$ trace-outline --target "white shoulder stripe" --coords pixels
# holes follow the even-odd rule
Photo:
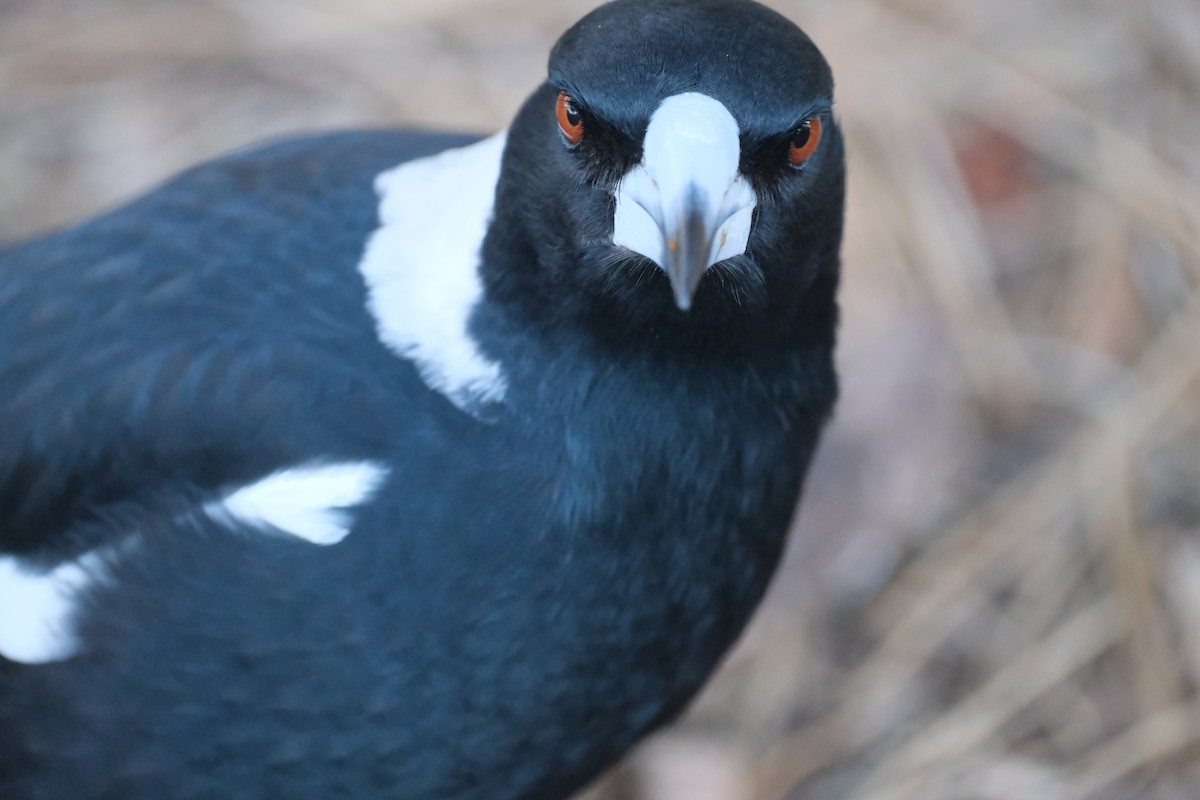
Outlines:
[[[259,481],[231,492],[220,500],[205,504],[204,511],[216,521],[231,526],[245,525],[262,530],[274,529],[318,545],[333,545],[345,538],[352,524],[351,509],[368,501],[382,483],[389,471],[373,462],[343,462],[341,463],[308,465],[276,472]]]
[[[377,323],[379,338],[394,352],[415,362],[425,383],[468,412],[479,404],[502,400],[507,387],[499,365],[483,357],[467,328],[470,315],[483,293],[478,271],[480,248],[493,212],[495,192],[506,135],[501,133],[472,145],[405,163],[379,175],[375,185],[380,198],[380,226],[369,240],[359,267],[369,292],[368,306]]]
[[[37,571],[26,566],[21,558],[0,556],[0,655],[20,663],[39,664],[64,660],[76,654],[79,645],[73,627],[76,599],[80,591],[95,582],[105,580],[108,572],[104,551],[91,551],[74,561],[63,563],[48,571]]]

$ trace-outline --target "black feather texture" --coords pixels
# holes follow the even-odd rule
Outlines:
[[[833,360],[844,176],[828,66],[806,36],[772,11],[742,0],[623,0],[598,9],[565,34],[551,55],[548,82],[533,93],[512,124],[479,266],[483,295],[468,324],[482,354],[502,367],[507,390],[483,415],[465,414],[380,341],[357,266],[379,221],[375,177],[396,164],[469,142],[468,138],[396,132],[345,133],[278,143],[200,166],[129,206],[0,254],[0,553],[46,567],[138,537],[78,599],[79,655],[53,664],[0,663],[0,798],[275,798],[279,797],[564,798],[685,706],[744,627],[776,567],[805,471],[837,393]],[[657,103],[682,91],[703,92],[725,104],[740,125],[745,172],[761,195],[748,252],[708,271],[688,312],[677,309],[661,269],[613,244],[613,184],[640,159],[640,138]],[[385,466],[388,475],[343,542],[327,547],[222,524],[200,510],[227,490],[296,464],[365,460]],[[769,156],[799,119],[825,114],[826,142],[801,172]],[[575,96],[595,137],[566,148],[553,120],[558,90]]]

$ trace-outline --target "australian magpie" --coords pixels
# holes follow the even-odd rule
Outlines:
[[[341,132],[271,144],[196,167],[120,209],[0,252],[0,798],[564,798],[683,707],[742,629],[773,574],[810,457],[835,398],[834,346],[845,167],[828,65],[811,41],[787,19],[749,0],[617,0],[586,15],[553,46],[547,75],[505,132],[485,139],[416,132]]]

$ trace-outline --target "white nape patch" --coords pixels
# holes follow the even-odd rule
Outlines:
[[[88,552],[76,559],[42,571],[27,566],[24,560],[13,556],[0,557],[0,654],[12,661],[29,664],[40,664],[65,660],[75,655],[80,648],[74,629],[74,618],[79,593],[94,583],[107,581],[109,549]]]
[[[745,253],[757,198],[748,181],[739,174],[740,153],[739,126],[724,104],[704,94],[691,92],[667,97],[652,114],[643,142],[643,161],[623,178],[617,190],[614,223],[614,243],[642,254],[664,268],[670,241],[680,236],[685,226],[687,203],[699,196],[706,229],[711,232],[708,265]]]
[[[506,135],[502,132],[475,144],[402,164],[376,177],[381,225],[370,238],[359,268],[369,291],[368,307],[375,318],[381,340],[396,353],[414,361],[425,383],[465,410],[504,398],[506,384],[499,365],[483,357],[467,329],[470,314],[483,293],[479,274],[480,250],[492,213]]]
[[[204,511],[214,520],[229,526],[245,525],[262,530],[276,530],[318,545],[331,545],[343,541],[353,522],[350,510],[370,499],[388,474],[386,468],[370,462],[342,462],[344,463],[310,465],[276,472],[261,480],[232,492],[221,499],[204,505]]]

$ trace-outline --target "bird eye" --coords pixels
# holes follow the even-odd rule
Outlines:
[[[803,122],[792,135],[789,143],[788,160],[793,167],[799,167],[810,158],[815,151],[821,139],[822,131],[821,117],[813,116]]]
[[[567,141],[571,145],[577,145],[582,140],[584,133],[582,115],[574,100],[565,92],[560,92],[557,99],[556,114],[559,127]]]

